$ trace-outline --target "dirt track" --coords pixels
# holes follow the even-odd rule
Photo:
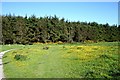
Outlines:
[[[7,51],[0,52],[0,80],[3,78],[4,78],[3,67],[2,58],[4,54],[5,53],[11,50],[7,50]]]

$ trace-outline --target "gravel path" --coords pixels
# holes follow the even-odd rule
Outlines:
[[[2,59],[2,58],[4,54],[5,53],[11,50],[7,50],[7,51],[0,52],[0,80],[3,78],[4,78],[3,68]]]

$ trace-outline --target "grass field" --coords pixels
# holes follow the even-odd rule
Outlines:
[[[4,72],[6,77],[9,78],[120,78],[120,68],[118,62],[118,42],[102,42],[100,43],[82,44],[78,43],[70,44],[43,44],[25,45],[13,45],[9,46],[7,45],[3,46],[3,47],[2,51],[13,48],[16,50],[13,50],[7,53],[3,56],[4,68]]]

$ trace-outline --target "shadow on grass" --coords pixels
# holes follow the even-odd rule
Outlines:
[[[1,64],[0,65],[5,65],[11,62],[12,61],[7,61],[9,62],[5,62]]]

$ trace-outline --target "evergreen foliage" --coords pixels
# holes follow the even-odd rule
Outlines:
[[[56,16],[52,16],[48,17],[49,16],[44,17],[40,17],[38,18],[34,15],[33,15],[30,17],[24,16],[26,17],[19,16],[15,16],[10,14],[8,15],[2,16],[2,27],[3,41],[1,41],[5,44],[31,44],[35,42],[40,42],[44,43],[49,42],[56,42],[60,41],[65,42],[83,42],[87,40],[90,40],[95,42],[100,41],[106,41],[108,42],[119,41],[119,30],[120,26],[114,25],[110,26],[108,23],[104,24],[99,24],[95,22],[88,22],[90,23],[84,22],[75,22],[65,21],[65,19],[64,18],[60,19],[55,15]]]

